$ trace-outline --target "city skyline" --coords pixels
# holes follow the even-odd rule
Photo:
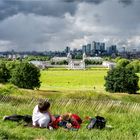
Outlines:
[[[107,0],[109,1],[101,0],[42,0],[33,0],[29,1],[25,0],[0,0],[0,51],[8,51],[12,50],[19,51],[35,51],[64,50],[66,46],[74,48],[80,49],[82,45],[90,43],[94,40],[98,42],[105,42],[106,46],[117,45],[119,50],[126,48],[126,50],[131,50],[135,49],[140,51],[140,17],[139,19],[140,11],[140,0]]]

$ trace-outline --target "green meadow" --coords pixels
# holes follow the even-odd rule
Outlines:
[[[47,71],[46,70],[41,72],[41,79],[42,83],[41,85],[41,89],[58,89],[75,90],[91,90],[95,89],[99,91],[104,89],[104,76],[106,75],[107,71],[107,69],[102,69],[104,68],[99,69],[95,68],[96,69],[86,70],[67,70],[55,69],[51,69]]]
[[[105,92],[104,85],[104,77],[107,73],[107,69],[99,68],[94,68],[89,70],[81,71],[77,70],[55,69],[50,69],[41,71],[41,86],[39,90],[30,90],[20,89],[12,85],[0,85],[0,93],[4,96],[0,96],[0,139],[5,140],[55,140],[140,140],[140,95],[130,95],[126,93],[111,93]],[[102,130],[92,129],[94,130],[87,130],[86,127],[88,123],[86,120],[78,131],[67,131],[61,128],[51,131],[47,129],[43,129],[28,127],[23,126],[23,124],[19,124],[14,122],[2,121],[3,115],[20,114],[27,114],[31,115],[34,107],[38,103],[38,98],[49,98],[51,105],[51,113],[56,114],[62,114],[67,112],[71,112],[79,114],[83,120],[87,116],[91,116],[93,117],[97,115],[104,116],[107,120],[107,125],[111,125],[113,128],[106,128]]]

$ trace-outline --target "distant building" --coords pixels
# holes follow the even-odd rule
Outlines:
[[[91,53],[91,44],[87,44],[86,48],[86,52],[84,52],[88,55],[92,54]]]
[[[86,56],[84,52],[83,56],[83,60],[77,60],[69,59],[68,68],[69,69],[78,70],[76,69],[82,70],[80,69],[84,70],[85,68],[85,61],[84,61]],[[70,57],[69,56],[69,58],[70,58]]]
[[[70,51],[70,47],[67,46],[65,49],[65,53],[68,54]]]
[[[88,55],[92,54],[91,53],[91,44],[86,44],[88,45],[83,45],[82,48],[82,52],[87,54]]]
[[[96,55],[101,54],[104,52],[105,52],[105,43],[97,42],[93,41],[92,44],[92,52],[94,55],[98,54]]]
[[[82,48],[82,52],[85,53],[86,53],[86,45],[83,45]]]
[[[115,45],[111,45],[108,49],[108,52],[111,56],[111,54],[116,54],[117,52],[117,46]]]
[[[58,63],[56,62],[60,62],[66,60],[67,62],[68,58],[66,57],[53,57],[51,60],[51,62]]]
[[[100,61],[102,62],[104,60],[100,57],[87,57],[86,60],[89,60]]]
[[[49,61],[30,61],[30,63],[41,69],[44,69],[50,66],[51,65]]]
[[[85,69],[85,62],[82,60],[71,60],[68,65],[68,69],[72,69],[75,70],[80,69],[78,70],[83,69],[81,70]]]
[[[109,68],[110,69],[114,68],[116,65],[116,63],[107,61],[103,61],[102,65],[105,67]]]

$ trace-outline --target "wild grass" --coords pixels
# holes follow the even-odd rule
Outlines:
[[[28,90],[20,89],[10,84],[6,85],[0,85],[0,139],[5,140],[5,139],[12,140],[140,140],[140,95],[130,95],[126,93],[109,93],[105,92],[104,87],[104,77],[108,71],[105,69],[95,69],[83,71],[70,71],[62,69],[49,69],[41,72],[41,80],[42,82],[40,90]],[[91,116],[93,117],[97,115],[104,116],[107,120],[107,125],[110,125],[114,128],[100,130],[94,129],[90,131],[86,129],[88,122],[84,122],[81,127],[79,131],[66,131],[61,128],[51,131],[47,129],[40,129],[29,127],[25,127],[14,122],[4,121],[3,123],[2,118],[4,115],[19,114],[23,115],[27,114],[31,115],[34,107],[37,103],[38,98],[48,98],[51,103],[51,113],[56,114],[62,114],[68,112],[77,113],[83,118],[86,116]]]
[[[29,127],[25,127],[22,125],[18,125],[18,123],[11,122],[5,121],[6,122],[0,121],[0,139],[15,139],[19,140],[26,139],[36,139],[47,140],[45,139],[56,140],[71,139],[71,140],[75,139],[82,140],[80,139],[87,140],[92,139],[103,140],[113,140],[136,140],[140,138],[140,124],[138,123],[140,120],[140,106],[137,102],[137,104],[130,103],[132,104],[128,104],[116,101],[85,100],[79,99],[57,99],[55,100],[50,100],[51,104],[52,104],[51,108],[51,112],[54,114],[62,114],[66,112],[71,112],[79,114],[83,119],[86,116],[90,116],[94,117],[95,115],[99,115],[103,116],[108,119],[107,120],[107,124],[112,126],[114,128],[110,129],[97,130],[95,129],[91,130],[87,130],[85,126],[89,123],[85,121],[82,125],[81,129],[78,131],[65,131],[65,130],[61,128],[57,130],[52,131],[45,129],[40,129]],[[5,103],[1,102],[0,106],[1,110],[0,120],[2,117],[5,114],[9,115],[14,114],[32,114],[32,110],[35,104],[36,104],[36,100],[30,104],[22,102],[21,102],[13,106],[12,102]]]

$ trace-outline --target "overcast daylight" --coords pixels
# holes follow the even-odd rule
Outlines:
[[[140,140],[140,0],[0,0],[0,140]]]
[[[74,48],[81,48],[82,45],[89,43],[93,41],[100,41],[105,42],[107,46],[111,44],[115,44],[120,50],[124,47],[129,50],[134,49],[140,50],[140,0],[29,0],[0,0],[0,51],[8,51],[12,50],[19,51],[38,51],[59,50],[63,50],[67,46]]]

